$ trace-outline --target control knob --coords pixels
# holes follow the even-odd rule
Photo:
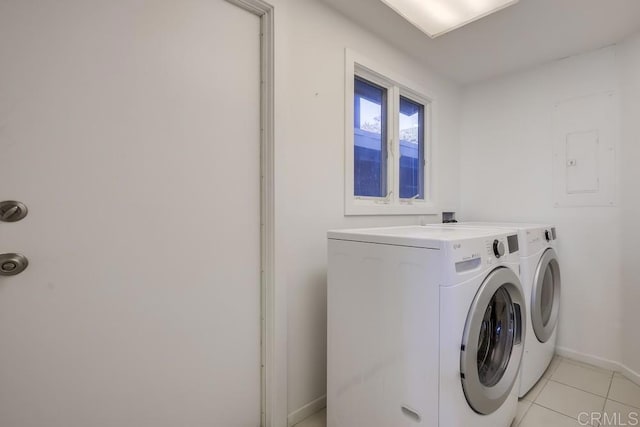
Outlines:
[[[499,258],[505,254],[505,248],[504,243],[496,239],[493,243],[493,251],[496,257]]]
[[[549,230],[545,230],[544,234],[545,236],[546,241],[548,242],[552,240],[552,236],[550,231]]]

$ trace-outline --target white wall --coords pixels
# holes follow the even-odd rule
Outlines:
[[[276,262],[277,303],[288,305],[288,339],[285,363],[288,367],[288,412],[293,413],[326,393],[326,230],[337,228],[419,223],[420,217],[345,217],[343,213],[344,145],[344,55],[347,47],[429,89],[436,99],[436,121],[438,132],[435,139],[438,149],[434,154],[438,165],[439,193],[442,204],[455,208],[458,200],[458,89],[452,83],[435,75],[424,66],[316,0],[273,0],[276,13]],[[431,216],[428,221],[439,221],[441,217]],[[284,319],[276,319],[282,327]]]
[[[623,326],[622,333],[622,362],[638,376],[640,373],[640,341],[637,328],[640,323],[640,263],[638,259],[638,243],[640,239],[640,193],[638,189],[640,180],[640,34],[622,44],[619,49],[619,56],[622,102],[622,109],[621,192],[622,192],[621,207],[622,289],[621,301]]]
[[[563,284],[558,346],[567,350],[617,363],[623,360],[621,341],[621,302],[625,298],[621,292],[619,207],[554,208],[552,174],[553,145],[551,136],[552,106],[557,101],[614,90],[619,93],[617,46],[554,62],[528,71],[471,86],[465,89],[463,97],[461,138],[461,219],[545,222],[557,224],[559,233],[559,255],[561,262]],[[640,349],[636,342],[636,359]],[[638,302],[637,285],[634,290]],[[637,200],[633,208],[638,209]]]

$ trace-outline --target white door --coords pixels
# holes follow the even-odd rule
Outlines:
[[[68,0],[1,0],[0,5],[0,200],[19,200],[27,205],[30,214],[19,223],[0,222],[0,253],[19,252],[28,257],[30,266],[14,277],[0,277],[0,427],[176,427],[180,426],[241,427],[260,425],[260,323],[259,18],[222,0],[128,0],[106,1]]]

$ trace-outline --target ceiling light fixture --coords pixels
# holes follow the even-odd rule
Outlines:
[[[498,11],[514,4],[520,0],[381,0],[403,17],[430,37],[434,38]]]

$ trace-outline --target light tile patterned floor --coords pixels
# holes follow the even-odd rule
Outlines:
[[[575,427],[588,425],[599,426],[627,426],[640,425],[640,387],[617,373],[557,356],[537,385],[522,399],[518,403],[518,414],[511,427]],[[295,427],[326,427],[326,411],[323,410],[301,422]]]
[[[326,409],[323,410],[315,414],[299,423],[294,426],[296,427],[326,427]]]

